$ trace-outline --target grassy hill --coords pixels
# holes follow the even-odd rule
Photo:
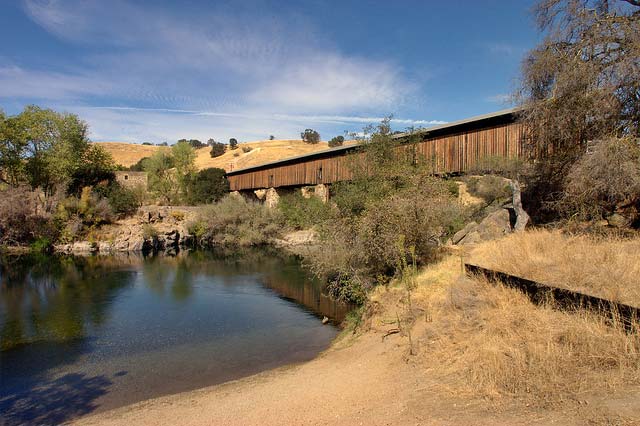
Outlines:
[[[221,156],[212,159],[209,154],[210,148],[206,147],[196,150],[197,156],[195,162],[197,168],[202,169],[212,167],[222,168],[228,171],[244,168],[301,155],[308,154],[328,149],[328,142],[321,142],[314,145],[305,143],[301,140],[266,140],[240,143],[236,150],[228,150]],[[118,142],[94,142],[101,146],[112,155],[117,164],[127,167],[133,165],[141,159],[150,156],[158,150],[165,150],[171,148]],[[252,150],[244,152],[243,147],[246,151],[248,146]],[[345,142],[348,144],[353,142]]]

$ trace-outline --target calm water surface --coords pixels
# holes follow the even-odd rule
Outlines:
[[[327,347],[338,331],[334,326],[321,324],[322,315],[340,321],[349,309],[323,296],[318,286],[294,259],[258,250],[234,256],[222,256],[205,251],[170,257],[115,256],[111,257],[15,257],[2,259],[0,265],[0,425],[41,423],[56,424],[90,412],[100,411],[149,398],[219,383],[285,364],[309,360]]]

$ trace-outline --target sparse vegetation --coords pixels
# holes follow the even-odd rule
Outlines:
[[[271,209],[262,204],[245,200],[244,198],[231,195],[228,195],[217,203],[207,206],[196,221],[189,224],[189,229],[202,235],[201,242],[213,246],[221,245],[230,247],[263,245],[271,242],[274,237],[279,236],[283,228],[283,222],[279,209]]]
[[[330,147],[337,147],[343,145],[344,141],[344,137],[342,136],[336,136],[329,140],[328,145]]]
[[[221,142],[216,142],[214,141],[210,143],[211,148],[210,153],[211,158],[219,157],[219,156],[223,155],[226,151],[226,146],[225,144]]]
[[[640,110],[639,106],[640,68],[638,42],[640,31],[640,3],[633,1],[607,1],[591,0],[578,2],[566,0],[538,1],[534,11],[539,28],[546,36],[541,44],[530,52],[523,63],[522,84],[518,97],[524,108],[522,118],[528,129],[529,152],[539,159],[529,173],[525,201],[537,220],[556,220],[558,213],[556,201],[561,197],[566,178],[574,164],[585,155],[590,141],[612,138],[640,136]]]
[[[312,129],[305,129],[304,132],[301,132],[301,139],[305,142],[311,144],[316,144],[320,142],[320,134],[316,131]]]

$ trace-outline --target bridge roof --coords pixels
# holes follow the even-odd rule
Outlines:
[[[476,116],[465,119],[417,130],[413,133],[407,132],[395,134],[392,137],[396,139],[401,139],[416,133],[425,136],[432,136],[453,133],[480,125],[485,125],[492,122],[501,123],[515,120],[515,115],[523,109],[516,107],[495,112]],[[361,146],[358,144],[333,148],[309,154],[301,155],[231,171],[226,173],[227,176],[240,174],[283,165],[305,161],[341,155],[357,150]]]

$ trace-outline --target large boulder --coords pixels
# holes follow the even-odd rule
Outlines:
[[[455,234],[453,238],[453,242],[458,239],[457,244],[463,245],[472,244],[483,241],[499,238],[512,232],[511,217],[509,210],[505,208],[501,208],[491,213],[478,224],[472,222],[466,226],[463,230]]]

